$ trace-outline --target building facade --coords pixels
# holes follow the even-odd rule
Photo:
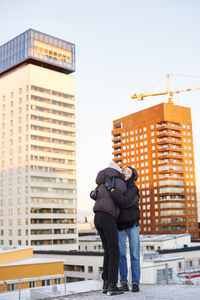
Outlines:
[[[34,30],[29,30],[0,47],[0,155],[1,159],[0,166],[0,245],[14,245],[31,246],[35,249],[58,249],[77,250],[77,211],[76,188],[76,140],[75,95],[75,78],[70,75],[75,69],[74,44],[69,43]]]
[[[179,106],[167,103],[163,103],[116,120],[113,123],[113,149],[114,161],[122,167],[129,165],[137,169],[139,176],[137,183],[140,190],[141,228],[141,233],[144,234],[190,233],[193,239],[198,238],[198,220],[195,175],[193,145],[192,128],[191,113],[189,108]]]
[[[80,281],[87,280],[101,280],[102,277],[103,253],[97,252],[78,252],[80,251],[72,252],[64,252],[58,251],[53,253],[47,252],[40,253],[36,251],[36,253],[34,253],[34,257],[39,258],[45,257],[46,258],[53,259],[51,258],[57,259],[58,258],[64,260],[64,270],[66,282]],[[166,269],[166,264],[168,269],[168,277],[169,283],[176,283],[179,279],[174,275],[178,273],[178,268],[184,260],[183,256],[179,255],[169,256],[160,256],[157,252],[153,251],[149,251],[145,252],[141,252],[140,256],[141,266],[141,278],[140,280],[141,284],[157,284],[166,283],[166,276],[164,276]],[[129,250],[127,254],[128,274],[128,282],[131,283],[131,274]]]

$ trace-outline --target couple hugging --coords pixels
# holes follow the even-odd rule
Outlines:
[[[95,215],[94,221],[96,229],[99,233],[104,249],[104,255],[102,279],[103,279],[103,293],[107,293],[107,295],[112,295],[121,294],[125,291],[129,291],[128,279],[128,271],[126,253],[126,236],[128,236],[129,242],[130,256],[132,279],[132,292],[139,292],[140,270],[140,242],[139,233],[140,229],[139,222],[140,218],[139,201],[139,191],[135,183],[138,178],[138,174],[136,170],[130,166],[126,166],[123,170],[115,163],[111,162],[108,167],[98,172],[96,180],[97,188],[90,193],[90,197],[95,200],[95,204],[93,208]],[[118,278],[118,267],[120,272],[120,287],[117,286]]]

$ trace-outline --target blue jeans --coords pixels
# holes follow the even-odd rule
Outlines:
[[[132,284],[139,284],[140,282],[140,237],[139,239],[140,226],[136,226],[134,225],[133,227],[123,230],[118,231],[119,244],[120,258],[119,262],[120,280],[121,283],[128,283],[127,277],[128,273],[127,261],[126,252],[126,236],[128,235],[129,242],[130,256],[131,265],[132,279]]]

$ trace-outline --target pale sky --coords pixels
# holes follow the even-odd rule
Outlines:
[[[0,0],[0,9],[1,13],[0,24],[0,44],[4,43],[28,29],[32,28],[76,44],[76,72],[72,75],[76,77],[77,126],[77,162],[78,208],[79,220],[82,215],[92,215],[93,202],[89,197],[89,193],[95,186],[96,175],[99,170],[105,168],[112,159],[112,152],[111,133],[113,120],[163,102],[167,101],[166,97],[156,97],[139,102],[130,98],[131,94],[143,92],[159,92],[166,89],[166,73],[177,74],[182,76],[171,76],[171,84],[174,88],[200,86],[200,17],[200,0],[69,0],[17,0]],[[180,94],[175,100],[175,104],[191,107],[192,115],[197,188],[200,190],[200,90]]]

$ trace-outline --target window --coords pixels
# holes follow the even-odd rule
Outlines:
[[[15,284],[7,284],[7,291],[10,291],[15,290]]]
[[[50,279],[46,279],[48,280],[42,280],[42,286],[45,286],[50,285],[51,281],[50,283]]]
[[[88,266],[88,273],[93,273],[93,267],[92,266]]]
[[[42,280],[42,286],[45,286],[46,285],[46,281],[44,280]]]
[[[61,284],[61,278],[55,278],[55,284]]]
[[[34,288],[35,286],[35,281],[30,281],[29,284],[29,288]]]

